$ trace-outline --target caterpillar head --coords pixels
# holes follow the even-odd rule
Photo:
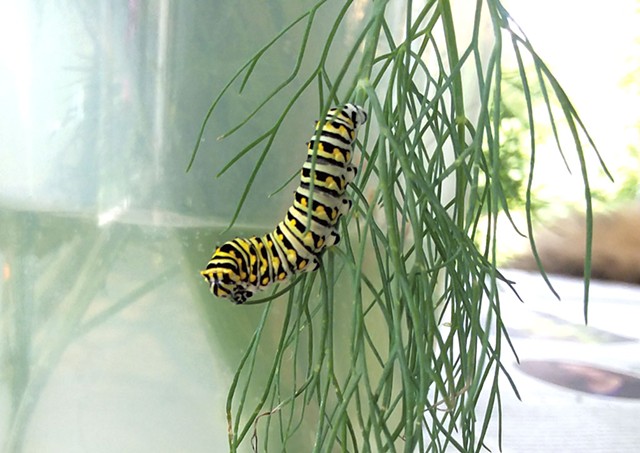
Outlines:
[[[247,289],[241,280],[241,271],[239,263],[237,259],[224,248],[226,244],[221,247],[217,248],[207,266],[205,270],[201,271],[201,274],[207,282],[212,293],[218,297],[231,299],[235,304],[242,304],[253,295],[253,292]]]

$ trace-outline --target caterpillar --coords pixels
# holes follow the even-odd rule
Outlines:
[[[295,274],[314,271],[320,266],[320,259],[325,249],[339,243],[338,220],[350,210],[352,203],[345,193],[348,185],[356,176],[356,167],[351,163],[353,147],[358,127],[367,121],[367,114],[360,106],[348,104],[341,108],[333,108],[327,112],[325,123],[320,130],[320,121],[316,122],[315,133],[307,144],[307,156],[300,173],[300,182],[294,193],[294,199],[283,220],[270,232],[260,237],[236,238],[226,242],[215,249],[206,267],[201,273],[215,296],[230,299],[237,304],[242,304],[256,292],[266,288],[276,282],[283,282]]]

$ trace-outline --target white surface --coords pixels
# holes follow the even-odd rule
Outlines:
[[[582,298],[584,285],[581,280],[552,276],[552,281],[562,300],[558,302],[537,274],[507,270],[503,275],[516,282],[516,287],[524,302],[519,302],[507,289],[501,297],[505,324],[511,328],[513,342],[520,360],[553,360],[586,365],[640,377],[640,286],[592,281],[588,326],[584,325]],[[503,413],[503,452],[631,452],[640,449],[640,400],[590,394],[565,388],[527,375],[519,369],[514,358],[504,354],[503,359],[520,392],[522,403],[515,397],[506,379],[502,379]],[[486,443],[493,451],[498,450],[497,424],[489,429]]]

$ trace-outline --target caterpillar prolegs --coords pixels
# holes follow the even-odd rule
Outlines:
[[[354,143],[358,127],[367,121],[367,114],[360,106],[347,104],[341,108],[333,108],[327,112],[325,125],[319,130],[320,123],[316,122],[316,131],[307,145],[307,157],[301,171],[300,184],[295,191],[293,204],[288,210],[284,218],[273,231],[261,237],[235,238],[216,248],[202,275],[208,283],[212,293],[217,296],[231,299],[238,304],[242,304],[257,291],[265,288],[275,282],[281,282],[296,274],[316,270],[320,264],[320,258],[325,249],[339,242],[338,220],[351,209],[351,201],[345,194],[348,185],[356,176],[356,167],[351,163]],[[317,151],[314,164],[313,151],[317,140]],[[311,185],[313,181],[313,193],[311,197]],[[313,203],[309,207],[310,197]]]

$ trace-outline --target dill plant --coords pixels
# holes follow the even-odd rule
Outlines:
[[[378,1],[367,3],[361,20],[348,24],[353,35],[347,47],[342,42],[348,16],[363,8],[363,2],[321,0],[285,28],[242,66],[213,102],[203,124],[189,166],[193,163],[205,130],[221,99],[239,84],[241,91],[255,79],[258,63],[294,29],[303,29],[292,74],[256,102],[255,110],[220,138],[236,133],[275,98],[288,97],[283,109],[274,113],[273,126],[240,151],[219,173],[223,173],[249,152],[259,151],[259,159],[248,179],[231,224],[235,221],[285,118],[306,93],[315,92],[320,113],[349,100],[365,107],[370,118],[359,134],[360,170],[351,190],[354,206],[343,222],[341,244],[325,253],[321,269],[252,303],[268,302],[250,343],[241,359],[226,402],[230,452],[250,447],[255,451],[481,451],[492,414],[501,418],[499,377],[506,374],[499,357],[510,341],[500,313],[499,283],[506,282],[496,267],[497,215],[509,209],[501,175],[504,171],[500,145],[501,110],[507,106],[501,94],[502,60],[508,51],[515,55],[530,134],[528,184],[525,201],[528,233],[535,253],[531,222],[531,183],[535,170],[535,123],[530,78],[538,86],[561,153],[569,149],[577,156],[584,183],[589,238],[591,233],[591,203],[583,141],[596,149],[561,86],[498,0],[478,0],[469,23],[459,20],[449,1],[402,2]],[[557,129],[568,128],[572,144],[562,143]],[[318,23],[321,12],[334,21]],[[468,39],[460,39],[462,28],[470,30]],[[283,293],[289,302],[271,302]],[[585,314],[589,280],[585,278]]]

